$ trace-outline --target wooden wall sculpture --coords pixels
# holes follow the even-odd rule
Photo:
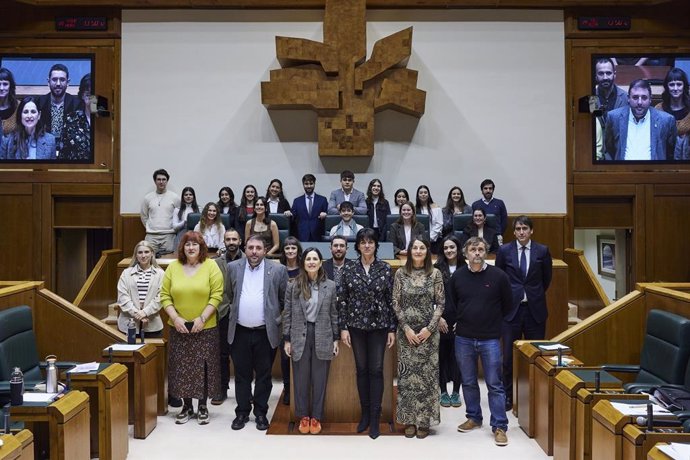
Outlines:
[[[276,36],[277,57],[283,69],[270,71],[270,81],[261,83],[262,103],[269,108],[311,109],[317,112],[319,152],[321,156],[371,156],[374,152],[374,113],[387,109],[392,109],[420,118],[425,110],[426,92],[417,88],[417,71],[404,68],[411,53],[412,26],[376,42],[370,58],[366,62],[366,0],[326,0],[323,43],[305,39]]]

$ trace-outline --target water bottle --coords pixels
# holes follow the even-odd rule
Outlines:
[[[57,369],[55,363],[57,359],[55,355],[50,355],[46,357],[46,361],[48,365],[46,372],[46,393],[58,393],[58,388]]]
[[[130,344],[135,344],[136,342],[136,323],[133,317],[130,317],[127,327],[127,343]]]
[[[10,377],[10,393],[11,405],[14,406],[23,405],[24,380],[23,373],[19,367],[15,367]]]

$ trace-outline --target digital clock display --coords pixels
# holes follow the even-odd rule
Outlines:
[[[57,31],[107,31],[107,17],[58,17],[55,21]]]
[[[615,17],[578,17],[578,30],[631,30],[631,21],[630,17],[617,16]]]

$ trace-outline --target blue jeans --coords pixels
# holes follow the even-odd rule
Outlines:
[[[478,382],[478,358],[481,359],[486,384],[488,391],[489,406],[491,414],[490,425],[494,431],[498,428],[507,430],[508,422],[505,409],[506,398],[502,378],[502,360],[500,339],[493,339],[482,340],[455,336],[455,354],[462,380],[462,390],[466,405],[466,417],[481,424],[483,420],[480,403],[480,394]]]

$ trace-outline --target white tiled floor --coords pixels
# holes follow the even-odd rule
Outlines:
[[[460,408],[441,408],[441,424],[433,429],[432,434],[424,440],[408,439],[401,436],[382,436],[373,441],[367,436],[290,436],[268,435],[255,429],[252,415],[250,423],[242,430],[234,431],[229,427],[234,416],[235,401],[231,383],[230,398],[221,406],[210,406],[211,423],[201,427],[194,420],[182,426],[174,425],[174,415],[178,410],[171,410],[168,416],[158,418],[157,427],[146,440],[133,439],[130,426],[129,459],[140,460],[165,459],[244,459],[248,460],[263,459],[285,460],[294,459],[368,459],[387,460],[392,458],[427,459],[535,460],[548,458],[534,440],[528,438],[518,426],[516,418],[510,413],[508,435],[510,443],[507,447],[498,447],[494,445],[491,431],[488,425],[489,414],[485,389],[482,382],[482,405],[485,421],[483,428],[467,434],[456,432],[457,425],[465,420],[464,406]],[[283,385],[274,381],[273,393],[270,402],[269,421]]]

